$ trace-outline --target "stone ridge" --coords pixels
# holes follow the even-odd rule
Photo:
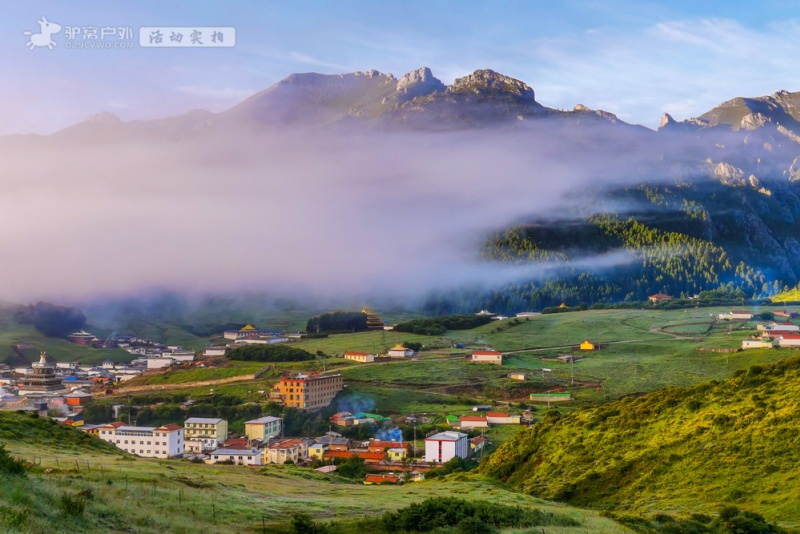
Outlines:
[[[452,85],[447,87],[447,93],[466,93],[470,92],[480,95],[504,93],[516,96],[520,98],[535,101],[535,95],[534,90],[522,81],[503,75],[489,69],[477,70],[474,73],[461,78],[457,78]]]

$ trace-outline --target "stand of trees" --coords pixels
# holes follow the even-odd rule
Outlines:
[[[306,332],[311,333],[344,333],[362,331],[367,330],[367,315],[361,312],[337,311],[322,314],[309,319],[306,326]]]
[[[304,361],[313,360],[316,356],[304,350],[289,346],[277,344],[264,344],[260,345],[247,345],[236,348],[228,353],[227,357],[232,360],[247,361],[276,362]]]
[[[467,315],[453,315],[449,316],[421,319],[416,319],[399,324],[394,327],[395,331],[405,332],[423,335],[442,335],[448,330],[462,330],[471,329],[491,322],[491,318],[485,316]]]
[[[15,318],[19,324],[31,324],[41,333],[50,337],[63,337],[82,328],[86,323],[86,317],[81,310],[73,307],[60,306],[45,302],[39,302],[34,305],[20,307],[15,314]]]

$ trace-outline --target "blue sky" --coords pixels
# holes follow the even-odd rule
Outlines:
[[[571,108],[578,103],[616,113],[624,120],[655,128],[664,110],[679,120],[695,116],[734,96],[759,96],[781,90],[800,91],[800,10],[795,2],[772,2],[512,1],[429,1],[385,2],[375,1],[221,2],[125,0],[111,2],[65,1],[15,2],[0,20],[0,133],[50,133],[101,111],[111,111],[126,120],[158,118],[198,108],[221,111],[294,72],[334,73],[373,69],[400,75],[419,66],[428,66],[446,83],[480,68],[490,68],[524,81],[536,90],[537,100],[550,107]],[[57,47],[28,50],[24,31],[38,31],[37,19],[43,16],[66,27],[131,27],[136,38],[140,26],[234,26],[238,35],[236,47],[216,49],[128,49],[68,49],[64,30],[53,37]]]

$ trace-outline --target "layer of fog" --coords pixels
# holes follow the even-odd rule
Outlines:
[[[641,168],[653,159],[647,150],[638,151],[623,142],[597,147],[543,135],[518,135],[491,130],[469,133],[319,134],[297,131],[250,136],[228,134],[181,142],[153,142],[52,144],[45,148],[41,143],[3,150],[0,207],[0,298],[24,302],[42,299],[73,301],[90,298],[127,296],[154,289],[225,294],[262,290],[280,296],[302,295],[322,299],[363,300],[378,296],[410,301],[431,291],[478,284],[493,286],[519,279],[546,275],[553,266],[502,266],[481,260],[478,250],[487,233],[528,217],[557,218],[572,210],[592,207],[586,192],[610,183],[632,183],[641,179]],[[624,253],[588,260],[593,267],[614,266],[627,260]]]

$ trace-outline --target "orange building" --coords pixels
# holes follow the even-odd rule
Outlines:
[[[269,398],[280,402],[287,406],[303,410],[313,410],[326,407],[343,388],[342,375],[319,375],[312,374],[294,374],[284,376],[273,388]]]

